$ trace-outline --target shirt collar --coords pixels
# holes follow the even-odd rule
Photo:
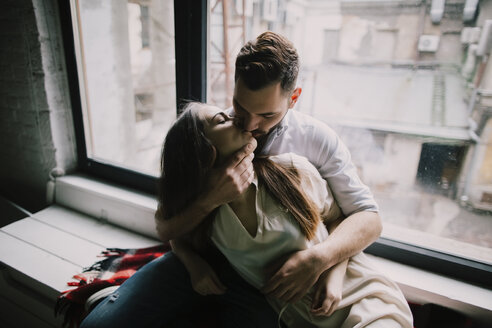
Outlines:
[[[290,119],[291,115],[291,111],[294,109],[288,109],[282,120],[277,125],[271,133],[275,133],[277,137],[278,136],[279,136],[288,129]]]
[[[255,171],[254,173],[254,177],[252,181],[252,185],[253,183],[258,191],[258,177]]]

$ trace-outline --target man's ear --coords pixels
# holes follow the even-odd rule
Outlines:
[[[299,87],[295,89],[294,90],[291,96],[289,104],[289,108],[293,108],[296,103],[302,92],[302,88],[300,87]]]

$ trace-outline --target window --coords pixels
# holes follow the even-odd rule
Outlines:
[[[469,52],[481,37],[475,26],[482,26],[488,9],[482,10],[475,20],[463,23],[461,7],[457,4],[446,6],[440,22],[432,22],[427,9],[411,0],[368,1],[210,0],[169,0],[109,2],[102,0],[72,0],[69,6],[60,2],[67,63],[77,135],[80,170],[154,193],[162,141],[183,100],[207,101],[222,107],[231,106],[234,83],[234,60],[242,44],[268,29],[282,33],[295,43],[300,55],[302,68],[298,83],[303,86],[303,93],[295,109],[310,114],[326,122],[336,130],[350,149],[363,181],[370,186],[380,206],[385,228],[382,237],[369,251],[401,262],[490,286],[492,266],[492,179],[490,165],[492,160],[490,94],[480,88],[477,79],[492,79],[484,69],[481,58]]]
[[[173,3],[169,1],[156,1],[153,6],[143,5],[149,1],[98,1],[76,0],[73,7],[74,27],[76,34],[79,80],[84,118],[84,132],[88,157],[94,159],[157,176],[159,172],[159,155],[161,144],[169,125],[176,116],[174,30],[174,16]]]
[[[206,67],[202,63],[205,59],[205,54],[195,50],[203,47],[205,30],[201,31],[205,16],[206,1],[132,0],[125,1],[83,0],[72,0],[59,2],[68,76],[70,83],[80,169],[88,173],[152,193],[156,192],[156,178],[160,173],[160,153],[163,140],[169,127],[176,117],[177,109],[184,100],[205,100],[204,76]]]
[[[463,24],[463,7],[447,7],[439,23],[432,23],[424,4],[416,5],[414,1],[291,1],[215,0],[210,2],[209,101],[223,107],[230,107],[234,83],[234,59],[244,41],[251,40],[265,30],[272,30],[283,34],[293,42],[299,52],[302,69],[298,82],[304,91],[295,109],[310,114],[326,122],[335,129],[350,149],[361,178],[372,190],[379,205],[384,224],[383,239],[369,250],[388,257],[419,266],[424,262],[448,258],[455,264],[466,258],[465,271],[476,265],[489,272],[492,261],[492,217],[491,134],[472,134],[471,116],[482,123],[491,116],[475,114],[482,106],[479,99],[470,97],[478,90],[470,73],[478,67],[478,59],[469,67],[463,67],[470,44],[463,43],[460,35],[470,27]],[[430,269],[440,265],[435,262]],[[419,253],[427,254],[420,259]]]

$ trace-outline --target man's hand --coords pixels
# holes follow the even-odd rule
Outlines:
[[[286,302],[296,302],[300,300],[317,281],[324,269],[320,268],[319,261],[313,256],[309,249],[293,253],[274,275],[268,281],[261,291],[269,296],[279,299]]]
[[[194,259],[193,267],[190,271],[190,275],[192,286],[195,291],[201,295],[220,294],[224,294],[227,288],[224,286],[218,277],[215,272],[207,262],[201,258],[198,257]]]
[[[257,145],[256,139],[251,138],[250,142],[234,154],[231,159],[227,160],[223,165],[212,170],[207,182],[208,191],[205,197],[207,203],[213,205],[214,208],[233,200],[245,191],[252,182],[254,177],[254,174],[252,162],[254,156],[253,152]]]

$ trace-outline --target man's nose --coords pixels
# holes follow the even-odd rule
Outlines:
[[[236,115],[236,116],[233,117],[233,123],[237,128],[242,129],[243,129],[244,124],[242,123],[244,123],[244,119],[241,117]]]
[[[245,131],[249,131],[250,132],[256,130],[258,126],[258,119],[252,118],[251,116],[243,119],[243,127],[242,127]]]

